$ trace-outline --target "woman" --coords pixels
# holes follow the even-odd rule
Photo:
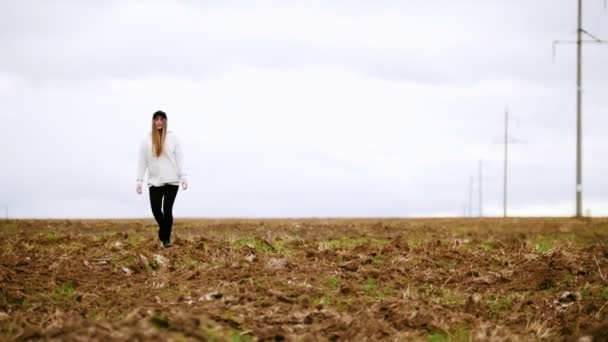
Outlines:
[[[183,165],[183,154],[178,140],[174,133],[167,130],[167,115],[162,111],[158,111],[153,114],[152,121],[152,131],[142,142],[139,155],[136,192],[142,195],[142,186],[145,172],[148,172],[147,182],[153,215],[159,227],[158,236],[164,248],[172,247],[171,236],[173,221],[172,208],[181,182],[183,190],[187,190],[188,184]]]

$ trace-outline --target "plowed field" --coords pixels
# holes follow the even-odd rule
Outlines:
[[[608,340],[608,219],[373,219],[175,220],[173,248],[163,249],[156,239],[156,225],[151,220],[6,220],[0,222],[0,340],[133,340],[150,341],[224,340],[235,341],[264,340],[351,340],[495,341],[574,340]]]

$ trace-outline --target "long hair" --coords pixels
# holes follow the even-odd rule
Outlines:
[[[160,157],[164,149],[165,141],[166,140],[168,120],[164,119],[164,124],[162,130],[159,131],[155,126],[154,120],[152,120],[152,134],[153,152],[156,157]]]

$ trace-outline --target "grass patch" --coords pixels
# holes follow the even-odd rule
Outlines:
[[[338,278],[335,276],[330,276],[328,279],[328,283],[330,287],[335,289],[339,287],[339,278]]]
[[[545,253],[549,251],[554,248],[556,241],[555,237],[543,236],[537,236],[531,239],[530,238],[529,243],[534,250],[539,253]]]
[[[80,250],[86,247],[86,245],[82,243],[74,241],[72,242],[66,243],[62,243],[58,245],[57,244],[57,249],[63,251],[69,252],[70,251]]]
[[[326,306],[331,305],[334,301],[334,300],[331,295],[325,294],[321,296],[313,301],[313,306],[321,305]]]
[[[429,243],[429,242],[434,240],[433,237],[426,233],[422,232],[408,232],[407,240],[408,246],[412,247],[416,247]]]
[[[584,298],[586,299],[591,297],[592,295],[591,287],[589,283],[585,283],[582,287],[580,291],[582,298]]]
[[[187,342],[188,340],[184,335],[180,335],[175,338],[175,341],[178,342]]]
[[[153,261],[149,261],[148,266],[148,267],[154,271],[157,271],[162,266],[155,260],[151,260]]]
[[[334,295],[326,293],[316,298],[310,302],[309,307],[312,308],[316,308],[320,305],[326,307],[330,306],[334,309],[341,312],[348,312],[352,310],[353,301],[357,299],[349,295]]]
[[[368,277],[364,285],[363,284],[363,288],[366,292],[372,294],[370,293],[376,292],[378,288],[376,279],[371,277]]]
[[[457,290],[449,289],[439,289],[439,293],[430,298],[431,301],[434,301],[440,304],[448,306],[459,306],[464,304],[465,300],[465,295]]]
[[[486,301],[488,305],[488,313],[491,318],[498,318],[500,313],[506,310],[510,310],[513,305],[514,300],[520,295],[514,293],[510,293],[508,294],[499,294],[495,296],[493,295],[489,296]]]
[[[248,342],[253,341],[252,337],[249,335],[242,335],[238,332],[237,331],[233,331],[231,334],[230,339],[231,342]]]
[[[41,232],[37,234],[37,237],[42,240],[53,241],[59,240],[60,239],[64,237],[65,235],[60,233],[54,232]]]
[[[429,342],[450,342],[451,340],[449,335],[442,331],[433,331],[429,336]]]
[[[319,249],[323,250],[330,249],[348,249],[357,247],[365,243],[365,239],[357,238],[352,239],[344,239],[328,240],[319,242]]]
[[[580,247],[591,245],[595,243],[600,239],[607,239],[606,232],[608,232],[608,227],[605,226],[601,227],[596,227],[600,229],[591,229],[580,231],[575,232],[577,233],[564,233],[559,236],[560,240],[565,240],[574,243]]]
[[[75,298],[77,292],[73,283],[71,282],[66,282],[60,286],[56,287],[52,293],[51,297],[54,303],[60,303],[70,301]]]
[[[4,233],[17,233],[21,231],[22,230],[18,221],[16,220],[8,219],[10,220],[0,220],[0,230]]]
[[[276,251],[277,254],[286,255],[290,253],[292,251],[285,246],[286,242],[285,240],[276,240],[272,242]]]
[[[348,238],[344,239],[337,239],[321,241],[319,243],[319,250],[334,249],[350,249],[367,244],[371,244],[369,245],[381,247],[391,242],[387,239],[371,238],[367,239],[363,238]]]
[[[128,255],[125,260],[126,265],[128,266],[133,265],[138,263],[138,258],[133,255]]]
[[[1,245],[0,252],[0,256],[4,256],[15,255],[15,247],[13,243],[9,242],[5,242]]]
[[[570,287],[573,285],[574,285],[575,279],[574,275],[570,274],[572,273],[567,273],[564,277],[562,281],[562,283]]]
[[[163,288],[163,289],[159,295],[160,299],[164,302],[170,302],[175,301],[179,298],[188,296],[191,292],[190,289],[182,286],[176,286],[172,287],[167,287]]]
[[[482,243],[480,246],[484,251],[489,252],[493,250],[494,250],[494,246],[492,244],[488,243]]]
[[[25,308],[29,306],[28,303],[27,299],[22,297],[20,298],[12,298],[8,296],[8,295],[4,293],[0,293],[0,308],[6,309],[9,308],[17,307],[21,308]]]
[[[463,325],[459,325],[452,333],[451,340],[455,342],[467,342],[471,340],[470,333],[469,329],[465,326]]]
[[[215,342],[218,341],[222,341],[223,336],[222,335],[218,330],[208,326],[201,326],[200,329],[204,334],[206,339],[209,341]]]
[[[249,342],[254,340],[250,334],[244,334],[240,331],[236,329],[230,329],[227,331],[220,326],[201,325],[200,329],[205,336],[206,340],[214,342],[226,341],[237,342]]]
[[[581,296],[586,299],[590,299],[597,300],[605,302],[608,301],[608,286],[595,286],[587,283],[580,289]]]
[[[181,261],[181,265],[184,269],[193,270],[198,268],[202,264],[201,261],[195,259],[188,255],[189,256],[185,256]]]
[[[167,317],[157,315],[150,317],[150,321],[153,326],[160,330],[168,330],[171,326],[169,321]]]
[[[145,238],[139,235],[129,235],[127,241],[130,246],[135,248],[139,246]]]
[[[456,227],[449,228],[452,232],[464,235],[470,234],[478,232],[478,228],[477,227],[465,226],[456,226]]]
[[[429,341],[436,342],[466,342],[470,341],[470,333],[466,326],[461,325],[453,329],[448,332],[440,330],[435,330],[430,333],[429,337]]]
[[[372,263],[375,264],[382,264],[384,261],[384,259],[378,256],[374,256],[373,258],[372,256]]]
[[[105,231],[107,232],[102,232],[94,234],[93,237],[93,241],[98,241],[112,237],[118,234],[117,232],[109,232]]]
[[[606,286],[604,286],[600,291],[599,298],[601,298],[603,300],[608,301],[608,287]]]

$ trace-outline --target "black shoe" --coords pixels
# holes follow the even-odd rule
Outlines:
[[[162,244],[164,248],[169,248],[173,246],[172,242],[170,240],[166,240],[165,242],[164,240]]]

